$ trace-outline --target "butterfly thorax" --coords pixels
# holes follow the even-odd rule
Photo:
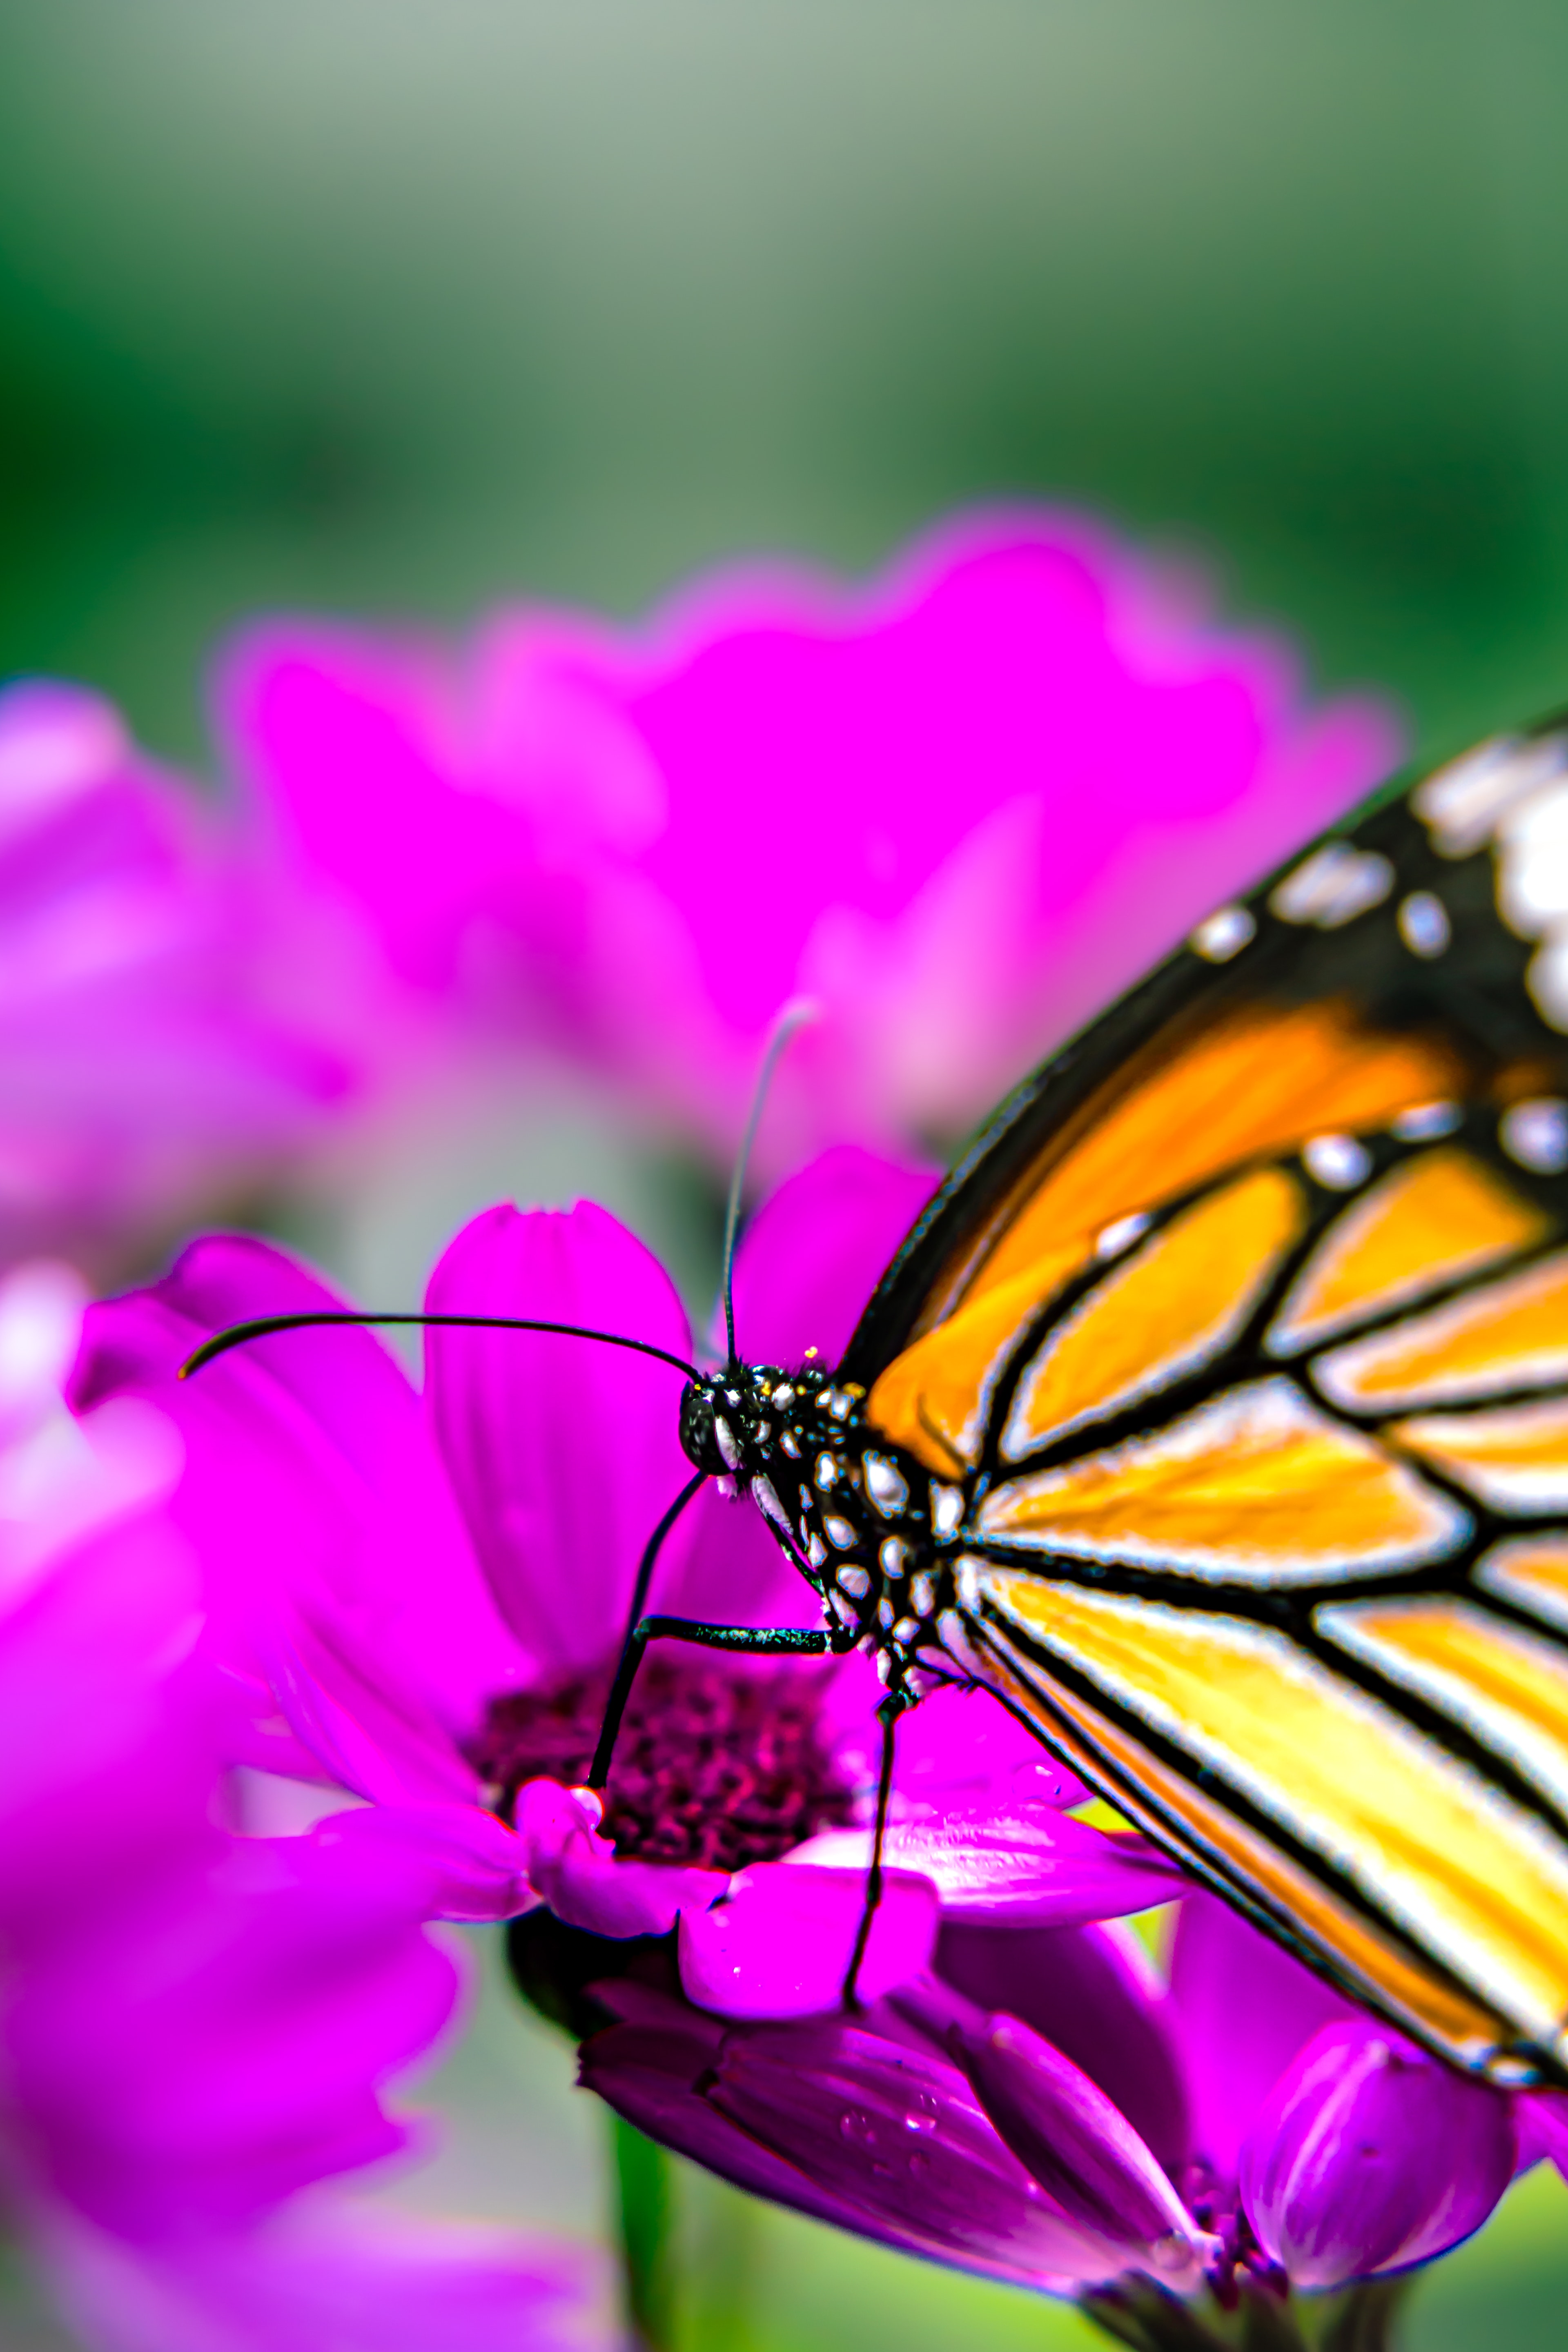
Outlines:
[[[784,1550],[819,1594],[830,1622],[858,1638],[889,1687],[916,1696],[933,1675],[952,1676],[961,1639],[955,1610],[964,1496],[962,1487],[934,1478],[916,1458],[875,1430],[865,1418],[865,1391],[814,1366],[797,1370],[735,1364],[687,1387],[679,1416],[682,1444],[695,1466],[751,1495]]]

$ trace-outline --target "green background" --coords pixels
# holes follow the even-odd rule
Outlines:
[[[76,674],[116,694],[154,747],[201,761],[203,657],[237,615],[277,603],[459,622],[494,597],[526,593],[633,611],[694,564],[766,546],[865,568],[944,506],[1020,492],[1092,504],[1137,533],[1212,563],[1232,611],[1298,630],[1319,681],[1392,687],[1432,750],[1568,695],[1568,10],[1519,0],[7,0],[0,15],[0,670]],[[1002,2291],[980,2290],[692,2189],[687,2216],[714,2283],[695,2337],[773,2348],[1065,2345],[1078,2325]],[[499,2001],[438,2084],[456,2133],[435,2171],[393,2193],[592,2231],[599,2199],[597,2117],[569,2092],[564,2055]],[[1568,2283],[1568,2196],[1542,2177],[1422,2290],[1410,2336],[1421,2352],[1558,2346]]]

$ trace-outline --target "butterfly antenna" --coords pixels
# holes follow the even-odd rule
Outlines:
[[[324,1326],[402,1326],[500,1329],[566,1336],[637,1351],[674,1367],[694,1381],[702,1376],[697,1367],[661,1347],[629,1337],[552,1321],[470,1314],[356,1312],[344,1310],[311,1310],[260,1318],[228,1328],[205,1341],[180,1368],[179,1378],[189,1378],[219,1357],[242,1345],[282,1331]]]
[[[795,999],[786,1003],[776,1017],[765,1046],[745,1127],[733,1168],[727,1199],[721,1266],[721,1293],[725,1323],[728,1363],[734,1365],[738,1360],[732,1297],[733,1264],[744,1189],[752,1150],[774,1071],[783,1052],[798,1029],[820,1018],[820,1008],[810,1000]]]

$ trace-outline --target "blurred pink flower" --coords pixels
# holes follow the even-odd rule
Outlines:
[[[252,1190],[321,1128],[345,1094],[347,1072],[316,1023],[273,1006],[289,926],[219,809],[135,751],[111,706],[79,688],[26,681],[0,690],[0,1264],[40,1249],[63,1250],[78,1263],[113,1265],[170,1234],[193,1210]]]
[[[358,904],[404,980],[447,1000],[459,1023],[541,1034],[595,1060],[651,1109],[728,1161],[766,1026],[786,1000],[807,994],[824,1013],[782,1072],[763,1153],[773,1171],[839,1139],[884,1145],[962,1132],[1017,1075],[1176,940],[1204,911],[1356,801],[1394,762],[1400,731],[1387,706],[1364,698],[1305,707],[1289,651],[1271,638],[1221,632],[1192,589],[1080,517],[1026,509],[962,520],[934,531],[858,590],[784,565],[733,570],[698,583],[635,630],[541,607],[492,616],[465,656],[307,621],[262,624],[233,646],[219,676],[220,720],[237,764],[271,809],[293,856]]]
[[[500,2232],[451,2232],[410,2222],[395,2233],[320,2184],[398,2151],[411,2133],[384,2108],[384,2089],[445,2027],[459,1987],[455,1963],[423,1931],[436,1895],[428,1854],[417,1842],[345,1840],[329,1821],[301,1838],[246,1837],[223,1825],[230,1807],[201,1641],[205,1604],[198,1562],[165,1508],[183,1463],[177,1433],[145,1402],[113,1399],[73,1423],[58,1397],[81,1303],[63,1268],[21,1268],[0,1286],[0,2197],[7,2221],[83,2342],[109,2352],[497,2352],[521,2339],[552,2349],[589,2341],[587,2278],[578,2258]]]

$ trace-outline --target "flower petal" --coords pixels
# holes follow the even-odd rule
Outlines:
[[[727,2038],[721,2022],[670,1999],[623,1982],[594,1989],[610,2007],[627,2009],[626,2020],[589,2038],[580,2052],[580,2081],[649,2137],[757,2196],[887,2244],[924,2253],[935,2251],[926,2241],[886,2213],[869,2214],[862,2202],[837,2192],[745,2129],[696,2087],[710,2081]],[[1026,2275],[995,2263],[975,2263],[1005,2276]],[[625,1996],[636,1992],[635,2007]]]
[[[841,1358],[859,1315],[898,1247],[935,1188],[939,1171],[925,1166],[896,1162],[847,1144],[826,1151],[776,1189],[751,1220],[738,1249],[733,1280],[737,1341],[745,1360],[798,1368],[812,1348],[830,1365]]]
[[[929,1810],[942,1814],[954,1804],[979,1805],[982,1792],[1000,1800],[1050,1804],[1063,1810],[1086,1802],[1090,1793],[991,1693],[978,1686],[957,1685],[933,1692],[899,1723],[895,1798],[905,1817]]]
[[[727,2035],[712,2070],[708,2102],[847,2206],[900,2233],[913,2248],[972,2266],[1059,2286],[1069,2279],[1102,2279],[1122,2267],[1123,2249],[1085,2231],[1054,2204],[1006,2147],[952,2063],[857,2024],[833,2020],[797,2028],[771,2027]]]
[[[703,1913],[722,1895],[730,1882],[723,1873],[616,1859],[609,1840],[596,1833],[600,1812],[587,1791],[568,1791],[553,1781],[542,1780],[527,1784],[518,1796],[517,1833],[523,1849],[528,1882],[534,1893],[564,1924],[613,1938],[668,1934],[679,1919]]]
[[[1493,2210],[1513,2174],[1517,2137],[1508,2096],[1453,2070],[1368,2019],[1327,2025],[1300,2053],[1267,2098],[1242,2154],[1241,2182],[1244,2209],[1262,2247],[1303,2288],[1324,2288],[1429,2261],[1473,2232]]]
[[[617,1652],[639,1559],[656,1523],[692,1473],[679,1443],[679,1373],[624,1349],[527,1332],[435,1329],[427,1335],[427,1395],[432,1423],[475,1546],[504,1616],[531,1654],[556,1675],[587,1671]],[[584,1202],[566,1213],[496,1208],[473,1220],[450,1245],[430,1279],[429,1311],[545,1318],[643,1340],[686,1358],[691,1351],[687,1320],[669,1279],[652,1255],[607,1212]]]
[[[516,1832],[476,1805],[450,1803],[411,1806],[380,1805],[337,1811],[320,1822],[309,1834],[319,1847],[387,1849],[428,1873],[428,1885],[420,1906],[425,1917],[471,1922],[502,1921],[530,1909],[537,1899],[527,1876],[528,1851]]]
[[[936,1956],[938,1977],[983,2010],[1008,2012],[1025,2021],[1068,2057],[1112,2100],[1168,2172],[1177,2173],[1191,2151],[1187,2096],[1168,2003],[1145,1955],[1131,1931],[1099,1926],[1024,1931],[944,1921]]]
[[[791,2018],[828,2011],[839,2002],[865,1911],[867,1881],[864,1873],[765,1863],[735,1874],[725,1900],[702,1913],[682,1913],[679,1956],[682,1987],[692,2002],[732,2018]],[[886,1872],[857,1982],[860,1998],[870,2000],[927,1967],[935,1939],[939,1911],[938,1893],[930,1881],[905,1871]]]
[[[1087,2232],[1123,2250],[1123,2267],[1152,2265],[1168,2279],[1184,2272],[1195,2285],[1200,2264],[1199,2231],[1148,2147],[1110,2099],[1052,2044],[1013,2016],[977,2011],[934,1985],[923,2005],[919,1993],[900,1997],[900,2009],[918,2015],[958,2063],[1001,2137],[1064,2212]]]
[[[150,1397],[181,1433],[186,1466],[170,1514],[200,1559],[212,1618],[209,1648],[237,1687],[257,1688],[330,1776],[361,1795],[395,1801],[466,1797],[475,1783],[458,1745],[494,1691],[518,1680],[528,1664],[495,1614],[406,1375],[369,1331],[327,1328],[291,1331],[238,1348],[187,1381],[177,1371],[200,1340],[237,1322],[282,1313],[342,1310],[336,1297],[281,1253],[250,1240],[219,1237],[193,1244],[163,1283],[89,1309],[71,1394],[78,1410],[124,1391]]]
[[[153,1881],[56,1948],[9,1992],[3,2026],[8,2095],[26,2118],[30,2152],[49,2189],[108,2230],[152,2241],[243,2225],[311,2182],[395,2152],[409,2136],[382,2107],[379,2086],[429,2043],[450,2012],[458,1986],[455,1965],[422,1932],[428,1869],[384,1846],[297,1839],[237,1843],[200,1869]]]
[[[1017,1805],[1008,1810],[950,1813],[943,1819],[892,1822],[885,1840],[884,1856],[890,1864],[926,1874],[940,1889],[944,1919],[1016,1927],[1067,1927],[1154,1907],[1182,1892],[1186,1882],[1141,1838],[1108,1834],[1050,1806]],[[866,1828],[822,1832],[789,1857],[791,1864],[815,1863],[865,1871],[870,1861],[871,1834]]]
[[[1245,1922],[1229,1906],[1205,1893],[1192,1893],[1182,1905],[1172,1949],[1170,2024],[1180,2044],[1194,2109],[1194,2151],[1223,2181],[1235,2179],[1241,2149],[1263,2102],[1282,2073],[1322,2026],[1362,2015],[1344,1997]]]
[[[593,2306],[593,2265],[574,2250],[539,2243],[497,2227],[419,2221],[331,2199],[247,2232],[205,2235],[170,2248],[132,2247],[54,2211],[43,2220],[41,2254],[66,2316],[97,2352],[512,2352],[522,2344],[532,2352],[609,2352],[609,2333]]]

